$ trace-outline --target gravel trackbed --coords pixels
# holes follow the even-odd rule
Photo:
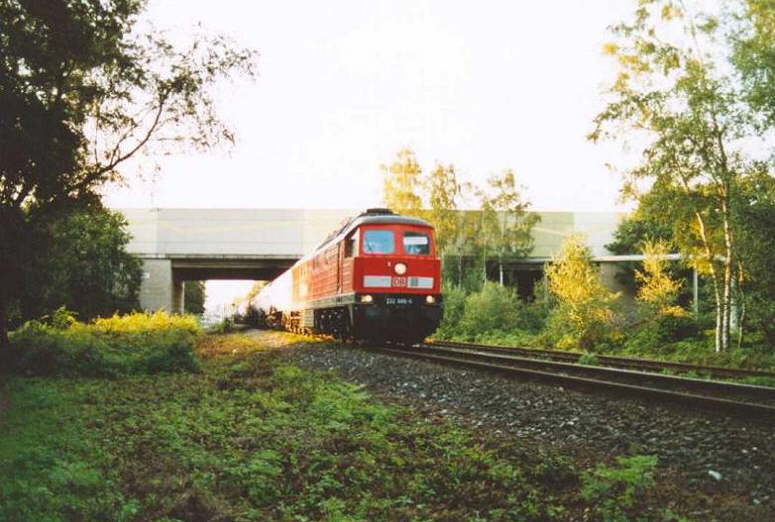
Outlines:
[[[704,412],[660,406],[639,401],[582,393],[548,385],[521,381],[470,370],[370,352],[364,349],[321,343],[306,345],[285,352],[290,362],[303,367],[334,371],[346,379],[364,385],[378,396],[443,415],[461,423],[493,431],[505,437],[517,437],[544,444],[579,455],[592,455],[595,459],[632,454],[658,455],[661,468],[684,476],[689,486],[701,493],[736,495],[755,505],[775,506],[775,427],[761,422],[752,422]]]

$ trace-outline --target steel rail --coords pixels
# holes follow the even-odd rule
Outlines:
[[[561,372],[573,373],[598,378],[652,383],[674,388],[695,390],[705,392],[713,392],[726,395],[735,395],[769,400],[775,403],[775,388],[768,387],[692,378],[631,370],[544,360],[540,359],[520,357],[508,354],[494,353],[472,349],[468,349],[440,347],[432,345],[421,345],[423,350],[444,354],[448,354],[519,365],[524,367]]]
[[[686,363],[661,361],[646,359],[606,356],[594,354],[601,365],[622,368],[646,370],[671,370],[683,373],[695,372],[701,374],[719,378],[766,377],[775,379],[775,373],[768,371],[736,369],[713,366],[705,366]],[[508,347],[453,341],[435,341],[426,344],[433,346],[467,348],[501,353],[520,354],[535,357],[541,357],[553,360],[576,362],[584,355],[578,353],[553,350],[536,349],[523,347]]]
[[[646,377],[649,382],[656,374],[593,367],[514,357],[505,357],[480,352],[471,358],[471,353],[462,350],[445,352],[452,355],[442,355],[446,350],[435,347],[431,350],[428,345],[417,348],[395,347],[369,347],[370,350],[387,354],[486,370],[513,376],[520,376],[555,384],[561,384],[568,387],[600,390],[641,399],[657,400],[663,403],[678,404],[724,412],[736,416],[746,416],[747,420],[765,421],[770,422],[775,421],[775,406],[754,402],[732,400],[728,398],[690,393],[643,385],[604,380],[606,374],[602,371],[597,374],[597,378],[590,377],[592,370],[606,370],[610,372],[616,372],[634,379]],[[581,369],[590,371],[586,376],[570,375],[561,372],[569,371],[569,365],[574,370]],[[714,382],[670,376],[657,376],[703,383]],[[728,386],[747,386],[725,383],[717,383]],[[766,389],[775,394],[774,390]]]

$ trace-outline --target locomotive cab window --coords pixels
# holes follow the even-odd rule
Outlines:
[[[364,253],[373,254],[392,254],[395,250],[394,231],[386,230],[367,230],[364,232],[363,247]]]
[[[405,253],[412,255],[426,255],[430,254],[430,238],[426,233],[406,231],[403,235],[403,244]]]

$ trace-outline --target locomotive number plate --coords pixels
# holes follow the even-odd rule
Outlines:
[[[393,278],[392,276],[392,281],[391,286],[394,287],[407,287],[408,277],[394,276]]]
[[[386,297],[385,301],[387,305],[409,305],[413,304],[413,299],[406,297]]]

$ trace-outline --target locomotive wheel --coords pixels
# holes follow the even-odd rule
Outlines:
[[[346,309],[340,309],[333,310],[332,319],[333,326],[332,333],[335,338],[341,340],[347,340],[350,336],[350,326],[349,315]]]

